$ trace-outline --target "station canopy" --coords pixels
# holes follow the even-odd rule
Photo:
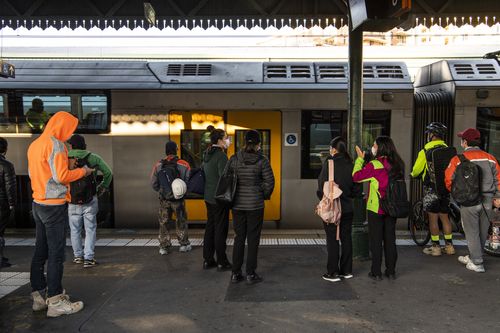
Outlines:
[[[136,28],[149,29],[153,26],[157,29],[199,29],[250,28],[258,27],[265,29],[270,27],[278,29],[285,27],[293,28],[302,27],[307,28],[316,27],[325,28],[331,26],[339,28],[347,25],[347,8],[345,0],[149,0],[156,13],[154,24],[150,24],[145,18],[143,1],[131,0],[0,0],[0,29],[7,27],[13,29],[23,28],[60,29],[64,28],[105,29]],[[428,26],[439,25],[444,27],[452,24],[456,26],[469,25],[476,26],[482,24],[492,27],[500,22],[500,0],[473,1],[469,0],[412,0],[412,12],[408,20],[403,24],[403,28],[408,29],[421,25]]]

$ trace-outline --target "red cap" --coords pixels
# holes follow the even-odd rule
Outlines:
[[[481,137],[480,133],[477,129],[473,128],[469,128],[457,134],[458,136],[459,137],[467,141],[476,141],[480,140],[480,136]]]

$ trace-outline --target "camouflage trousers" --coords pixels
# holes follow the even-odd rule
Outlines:
[[[170,233],[173,225],[175,225],[177,238],[181,246],[190,244],[188,237],[187,216],[184,200],[176,201],[171,201],[160,199],[159,218],[159,236],[160,248],[167,249],[172,245]],[[177,218],[173,221],[173,215]]]

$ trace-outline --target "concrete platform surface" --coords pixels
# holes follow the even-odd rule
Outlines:
[[[457,256],[465,253],[466,247],[457,247],[457,255],[436,258],[424,256],[417,246],[399,246],[398,277],[397,281],[374,282],[367,277],[370,261],[354,262],[354,279],[336,283],[326,282],[320,278],[325,271],[326,251],[324,246],[269,246],[260,248],[258,272],[266,279],[260,285],[229,284],[230,272],[202,271],[202,249],[198,246],[189,254],[174,252],[166,256],[159,256],[155,247],[97,247],[98,267],[85,269],[68,261],[65,265],[64,286],[73,299],[85,301],[85,309],[78,314],[48,320],[43,313],[32,313],[28,279],[29,266],[33,246],[8,247],[7,253],[15,266],[0,271],[0,286],[7,288],[9,283],[15,288],[0,299],[0,332],[431,332],[498,332],[500,312],[500,259],[486,256],[486,273],[480,274],[467,271],[457,260]],[[67,259],[71,258],[71,252],[67,247]]]

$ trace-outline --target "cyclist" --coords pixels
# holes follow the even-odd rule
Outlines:
[[[455,251],[452,240],[452,227],[448,216],[450,200],[449,194],[440,193],[436,189],[436,184],[433,184],[429,170],[429,163],[432,157],[433,151],[438,148],[448,147],[443,139],[447,131],[447,127],[443,124],[439,122],[431,122],[426,128],[426,132],[428,141],[420,152],[414,165],[411,174],[413,178],[422,178],[424,194],[423,201],[423,210],[428,214],[432,245],[423,250],[424,254],[435,256],[441,256],[443,251],[439,243],[439,219],[442,223],[445,242],[444,252],[449,255],[455,254]],[[437,181],[442,181],[444,187],[444,179]]]

